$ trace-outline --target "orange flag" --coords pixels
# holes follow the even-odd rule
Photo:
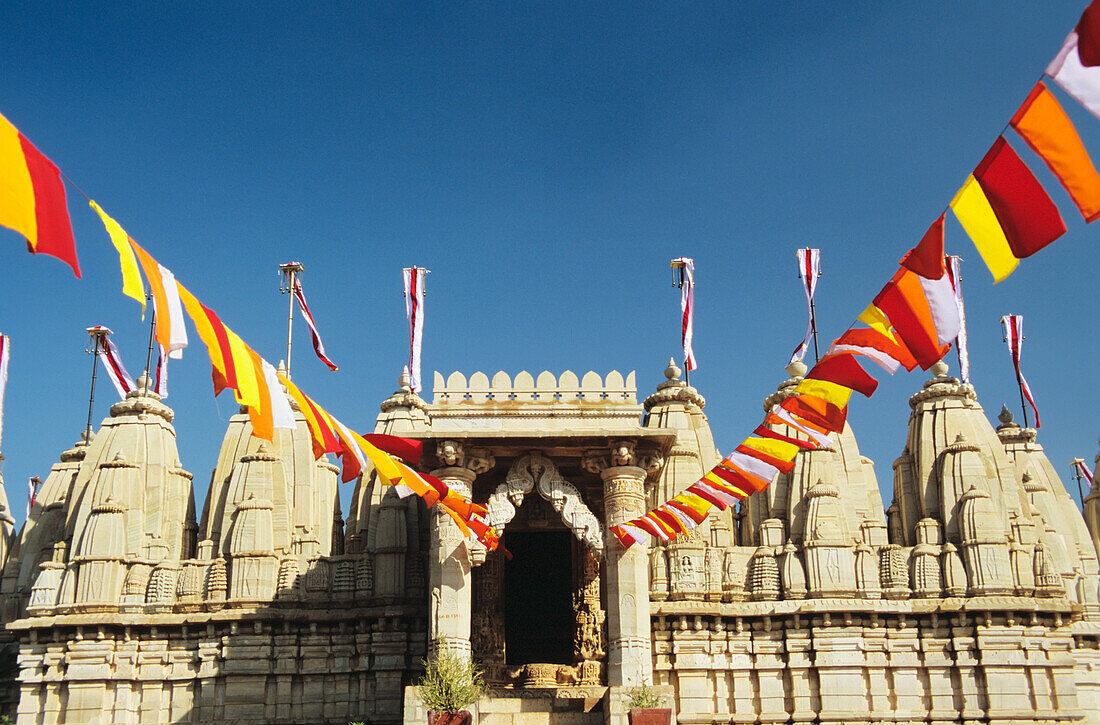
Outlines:
[[[1039,155],[1062,184],[1087,222],[1091,222],[1100,217],[1100,177],[1072,123],[1056,99],[1041,80],[1033,89],[1010,123],[1035,153]]]

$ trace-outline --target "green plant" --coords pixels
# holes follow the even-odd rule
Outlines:
[[[423,661],[425,672],[418,685],[421,700],[428,711],[453,713],[464,710],[478,700],[487,690],[480,668],[470,659],[447,649],[445,641],[438,637],[433,644],[434,653]]]
[[[648,709],[659,708],[664,704],[665,698],[658,694],[645,683],[640,686],[633,688],[628,691],[629,699],[627,707],[630,709]]]

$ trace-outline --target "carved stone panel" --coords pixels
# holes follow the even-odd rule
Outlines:
[[[561,476],[553,462],[541,453],[534,451],[518,458],[507,473],[505,480],[490,497],[488,504],[488,521],[500,535],[506,526],[516,516],[516,508],[522,505],[525,496],[535,491],[549,503],[578,540],[584,543],[602,556],[604,549],[604,535],[599,520],[584,503],[578,490]]]

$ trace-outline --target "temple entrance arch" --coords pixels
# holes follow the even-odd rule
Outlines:
[[[522,505],[525,497],[535,491],[545,500],[549,502],[562,521],[578,540],[589,546],[602,557],[604,550],[604,537],[603,528],[597,518],[583,502],[577,489],[563,478],[552,461],[540,452],[532,451],[516,459],[508,472],[504,483],[497,487],[488,502],[488,522],[500,535],[516,515],[516,508]]]
[[[605,636],[600,574],[604,551],[603,530],[599,520],[584,503],[576,487],[564,480],[550,459],[537,450],[519,456],[488,501],[488,521],[500,533],[503,546],[515,555],[508,562],[499,550],[489,554],[483,564],[474,570],[474,602],[471,632],[473,653],[482,662],[491,685],[518,687],[552,687],[577,684],[598,685],[605,683]]]

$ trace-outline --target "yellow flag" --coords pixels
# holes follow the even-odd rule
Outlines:
[[[900,341],[895,334],[891,325],[885,314],[876,306],[872,303],[861,313],[857,319],[894,342],[899,343]]]
[[[256,373],[250,353],[250,349],[237,334],[227,327],[225,329],[233,358],[232,362],[235,372],[237,381],[236,398],[238,403],[252,407],[260,408],[260,396]]]
[[[142,319],[144,319],[146,308],[145,289],[138,268],[137,261],[128,236],[124,229],[93,200],[89,200],[90,205],[98,214],[108,233],[112,243],[119,255],[120,264],[123,281],[123,293],[138,301],[142,307]]]
[[[971,174],[950,204],[953,212],[973,242],[997,283],[1008,277],[1015,269],[1020,261],[1013,253],[999,221],[984,192],[975,177]]]
[[[795,455],[802,449],[797,445],[783,441],[768,438],[758,437],[749,437],[742,442],[742,445],[783,460],[789,461],[794,459]]]
[[[391,485],[398,480],[404,481],[404,477],[396,461],[373,445],[360,435],[352,431],[353,437],[380,475]]]
[[[822,399],[831,404],[841,407],[847,406],[852,390],[842,385],[828,381],[813,379],[802,379],[795,388],[795,393],[807,393]]]

